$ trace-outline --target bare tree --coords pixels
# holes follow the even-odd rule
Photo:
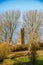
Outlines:
[[[41,23],[43,20],[43,13],[38,11],[30,11],[26,13],[23,18],[25,23],[26,23],[26,28],[27,26],[29,36],[30,48],[31,53],[30,60],[32,65],[37,65],[36,60],[37,56],[36,58],[37,55],[36,50],[36,43],[40,42],[39,41],[39,30]],[[27,30],[26,29],[26,31],[27,31]]]
[[[19,21],[20,13],[19,11],[13,11],[9,12],[5,12],[2,16],[3,27],[2,32],[2,36],[4,37],[2,37],[4,41],[8,41],[11,42],[12,40],[13,35],[15,30],[17,26]]]
[[[0,13],[0,43],[2,39],[2,27],[3,29],[2,17]]]
[[[25,24],[26,31],[28,31],[28,37],[29,39],[27,40],[33,40],[33,38],[35,42],[37,39],[37,43],[39,41],[38,38],[39,40],[39,35],[40,35],[39,31],[41,23],[43,20],[43,13],[36,10],[35,11],[31,11],[25,12],[27,13],[23,15],[24,24]]]

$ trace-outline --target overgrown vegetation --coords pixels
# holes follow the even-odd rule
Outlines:
[[[12,48],[9,44],[5,43],[7,44],[4,43],[1,43],[0,46],[0,61],[1,61],[6,58],[7,55],[11,53],[12,49]]]

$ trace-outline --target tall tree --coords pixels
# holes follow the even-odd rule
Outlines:
[[[18,11],[13,11],[9,12],[5,12],[2,16],[3,27],[2,31],[3,39],[4,41],[8,41],[11,42],[12,40],[13,35],[16,28],[18,24],[20,16],[20,12]]]
[[[0,13],[0,43],[2,39],[2,27],[3,29],[2,17]]]
[[[25,29],[26,27],[25,32],[28,31],[28,37],[29,39],[27,40],[31,40],[34,39],[34,41],[38,42],[39,40],[39,35],[40,35],[39,31],[41,24],[41,23],[43,20],[43,13],[36,10],[35,11],[31,11],[25,12],[27,13],[23,15],[23,19],[25,24]],[[38,41],[36,41],[36,40],[37,40]]]
[[[26,26],[28,30],[29,37],[30,47],[31,53],[30,60],[32,65],[37,65],[36,60],[36,54],[37,56],[36,51],[36,43],[40,42],[39,41],[39,30],[41,23],[43,20],[43,13],[38,11],[30,11],[26,13],[23,18],[25,23],[26,23]]]

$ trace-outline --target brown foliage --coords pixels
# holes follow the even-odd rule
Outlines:
[[[19,45],[17,43],[14,47],[13,45],[13,51],[23,51],[28,49],[26,45],[25,44],[21,45],[23,44]]]
[[[2,65],[13,65],[14,63],[15,62],[10,59],[6,59],[4,60]]]
[[[0,61],[2,61],[5,57],[6,59],[6,57],[10,52],[11,54],[11,51],[12,47],[10,46],[8,46],[10,45],[6,43],[5,45],[5,43],[1,43],[0,46]]]

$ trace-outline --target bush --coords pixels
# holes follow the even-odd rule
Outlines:
[[[13,49],[13,51],[22,51],[27,50],[27,49],[26,45],[22,44],[24,45],[20,44],[22,45],[15,45]]]
[[[26,44],[27,51],[28,50],[32,49],[31,48],[31,43],[30,43]],[[40,49],[40,45],[41,44],[37,43],[34,45],[36,46],[36,50],[39,50]]]
[[[40,49],[43,49],[43,43],[40,43]]]
[[[29,43],[27,44],[25,44],[25,45],[28,51],[29,49],[30,51],[30,45],[32,44]]]
[[[6,59],[4,60],[2,65],[14,65],[14,61],[13,61],[10,59]]]
[[[21,51],[30,50],[31,44],[32,43],[27,43],[29,44],[23,44],[19,45],[17,44],[14,46],[13,47],[12,51]],[[38,42],[36,45],[36,50],[40,49],[40,44]]]
[[[10,52],[11,54],[11,47],[9,47],[9,44],[5,44],[3,43],[1,44],[0,45],[0,61],[2,61],[5,57],[6,59],[6,57]]]
[[[5,59],[2,64],[3,65],[24,65],[22,62],[18,61],[14,61],[10,59]]]

